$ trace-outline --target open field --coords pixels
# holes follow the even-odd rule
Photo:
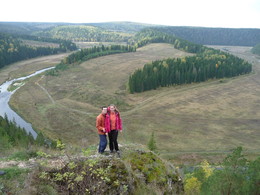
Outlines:
[[[38,76],[30,80],[14,94],[11,100],[11,105],[27,120],[33,123],[35,128],[54,138],[62,138],[66,142],[83,147],[98,143],[95,127],[95,118],[99,113],[99,107],[111,103],[117,104],[122,114],[124,126],[124,133],[119,136],[119,143],[132,142],[146,145],[152,132],[154,131],[157,144],[163,157],[176,160],[180,162],[200,158],[209,158],[220,155],[237,146],[242,146],[251,154],[260,154],[260,58],[249,53],[250,47],[228,47],[228,51],[253,63],[253,70],[252,74],[229,79],[213,80],[203,83],[163,88],[138,94],[128,94],[126,90],[126,83],[130,74],[137,68],[141,68],[144,64],[153,60],[171,57],[180,57],[188,54],[175,49],[170,44],[152,44],[139,49],[134,53],[117,54],[93,59],[71,68],[57,77],[45,76]]]

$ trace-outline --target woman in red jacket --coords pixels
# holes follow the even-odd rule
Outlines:
[[[106,131],[108,134],[109,140],[109,144],[110,152],[113,153],[114,151],[119,152],[118,144],[117,139],[118,135],[118,131],[122,132],[122,122],[119,111],[117,109],[115,105],[112,104],[108,107],[107,112],[107,113],[105,121],[105,127]]]

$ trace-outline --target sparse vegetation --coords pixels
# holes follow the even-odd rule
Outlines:
[[[47,171],[43,171],[39,173],[39,175],[41,186],[44,184],[53,187],[58,192],[74,194],[113,194],[117,193],[122,194],[134,194],[138,191],[152,192],[150,185],[154,190],[166,193],[178,193],[182,192],[182,183],[175,169],[169,167],[156,155],[150,152],[130,150],[125,146],[122,160],[111,156],[89,156],[86,160],[72,161],[68,162],[61,170],[54,169]]]
[[[30,171],[28,170],[30,169],[14,167],[9,167],[11,168],[0,169],[3,171],[5,171],[5,175],[1,175],[0,180],[0,194],[6,195],[7,194],[18,194],[20,193],[22,189],[24,189],[26,183],[24,182],[27,180],[27,176]]]

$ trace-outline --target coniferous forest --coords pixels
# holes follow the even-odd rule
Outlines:
[[[43,136],[42,132],[38,132],[36,139],[34,139],[31,133],[27,133],[25,129],[18,126],[16,122],[14,121],[9,120],[6,115],[4,118],[0,116],[0,151],[4,151],[13,148],[27,148],[32,145],[36,145],[41,146],[45,145],[46,146],[53,146],[53,141]]]
[[[19,146],[20,147],[25,147],[31,144],[34,144],[35,142],[35,141],[31,134],[28,135],[27,132],[19,127],[17,127],[16,123],[13,121],[9,121],[7,117],[4,118],[0,116],[0,146],[1,150],[6,149],[13,147]]]
[[[153,28],[159,30],[168,34],[174,35],[181,38],[189,41],[194,43],[206,45],[223,45],[246,46],[254,46],[255,44],[260,42],[259,29],[243,29],[221,28],[217,28],[195,27],[182,27],[173,26],[169,27],[157,27]]]
[[[134,52],[136,49],[135,47],[127,45],[127,46],[120,45],[116,45],[106,46],[102,45],[101,47],[97,47],[95,46],[92,48],[81,49],[81,50],[70,55],[63,60],[63,63],[66,64],[70,64],[81,61],[85,61],[89,59],[101,56],[118,53],[130,52]]]

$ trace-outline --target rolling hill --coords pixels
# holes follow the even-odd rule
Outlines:
[[[157,29],[163,32],[174,35],[194,43],[205,45],[220,45],[241,46],[254,46],[259,43],[260,43],[260,29],[248,29],[220,28],[216,28],[194,27],[178,27],[172,26],[170,27],[155,27],[155,29]]]
[[[171,34],[194,43],[206,45],[221,45],[244,46],[254,46],[260,43],[260,29],[250,29],[220,28],[198,27],[172,26],[165,26],[128,22],[116,22],[75,24],[71,23],[43,23],[9,22],[0,22],[0,32],[15,34],[23,34],[65,39],[80,41],[116,41],[126,41],[133,36],[133,34],[137,33],[146,28],[150,28],[159,30],[165,33]]]

